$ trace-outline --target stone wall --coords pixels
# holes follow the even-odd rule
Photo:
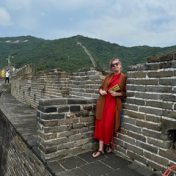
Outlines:
[[[30,66],[26,66],[20,70],[13,76],[11,89],[12,95],[20,101],[28,104],[37,109],[38,123],[38,144],[41,157],[44,161],[58,157],[60,158],[75,155],[89,149],[90,150],[94,146],[92,137],[94,122],[95,98],[99,97],[97,93],[101,82],[102,74],[94,69],[86,70],[68,74],[64,72],[56,70],[52,70],[47,72],[42,72],[34,75]]]
[[[0,111],[0,175],[3,176],[28,176],[32,175],[43,176],[50,176],[52,175],[43,162],[36,156],[34,152],[24,140],[9,121],[2,111]]]
[[[142,65],[131,66],[128,72],[127,95],[126,103],[124,103],[124,107],[121,130],[114,139],[115,147],[115,152],[151,168],[162,171],[166,169],[169,165],[176,163],[175,135],[176,127],[176,54],[162,57],[149,59],[147,63]],[[19,100],[27,103],[36,108],[38,105],[38,132],[39,140],[38,142],[41,156],[43,159],[50,160],[56,157],[64,157],[69,155],[69,153],[75,154],[80,152],[84,149],[89,149],[92,147],[93,119],[94,108],[95,104],[94,99],[98,97],[97,90],[100,83],[101,73],[91,69],[89,71],[85,71],[69,74],[56,70],[36,75],[28,74],[17,75],[12,82],[12,94]],[[172,134],[172,139],[169,135]]]
[[[95,99],[66,98],[56,98],[54,99],[49,99],[45,100],[45,99],[40,100],[38,110],[38,127],[39,125],[38,134],[39,138],[38,143],[40,153],[41,151],[41,156],[45,161],[50,159],[68,157],[87,150],[93,149],[94,146],[93,141],[94,115],[95,105]]]
[[[157,58],[150,58],[146,64],[133,66],[130,67],[128,73],[128,81],[127,88],[128,96],[125,104],[124,105],[123,119],[122,128],[115,138],[116,152],[128,157],[133,160],[142,164],[158,170],[162,171],[172,164],[176,163],[176,135],[171,139],[169,135],[170,131],[176,131],[176,54],[166,56]]]
[[[18,99],[20,101],[30,105],[35,108],[37,107],[40,99],[43,98],[49,98],[66,97],[70,96],[75,97],[87,97],[96,98],[97,96],[97,89],[100,83],[100,79],[102,75],[101,73],[92,69],[86,71],[82,71],[75,73],[73,73],[69,74],[62,71],[57,70],[57,69],[44,72],[39,72],[41,73],[34,74],[30,65],[26,65],[25,67],[17,71],[17,73],[13,75],[13,77],[11,81],[11,91],[12,95]]]

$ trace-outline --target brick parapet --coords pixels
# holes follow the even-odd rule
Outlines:
[[[59,158],[66,157],[80,153],[86,150],[92,149],[95,145],[93,141],[94,114],[95,106],[95,99],[66,98],[60,98],[58,99],[51,99],[43,100],[45,99],[40,100],[37,114],[38,118],[38,127],[39,125],[38,136],[39,136],[38,145],[40,149],[42,158],[46,160],[51,160],[51,159],[59,157]]]
[[[120,133],[114,139],[116,148],[115,152],[126,156],[140,163],[150,167],[157,170],[164,171],[168,165],[175,163],[176,160],[175,149],[173,149],[174,141],[169,138],[168,134],[168,130],[176,130],[176,100],[176,95],[175,91],[176,83],[176,62],[175,55],[170,55],[156,59],[150,58],[147,64],[142,64],[130,67],[128,73],[127,94],[127,98],[124,104],[122,128]],[[173,152],[174,156],[171,157],[170,152]],[[164,156],[164,151],[166,152]]]

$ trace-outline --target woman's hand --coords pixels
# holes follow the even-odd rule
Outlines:
[[[108,92],[112,95],[110,96],[122,96],[122,93],[121,92],[110,91]]]
[[[100,89],[99,92],[101,95],[106,95],[108,93],[104,90]]]

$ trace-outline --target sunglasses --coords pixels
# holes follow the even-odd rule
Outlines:
[[[112,66],[110,67],[114,67],[119,65],[119,63],[115,63],[110,65]]]

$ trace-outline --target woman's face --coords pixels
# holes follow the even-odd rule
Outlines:
[[[111,68],[114,73],[120,73],[121,71],[121,64],[118,59],[114,60],[113,60],[111,64]]]

